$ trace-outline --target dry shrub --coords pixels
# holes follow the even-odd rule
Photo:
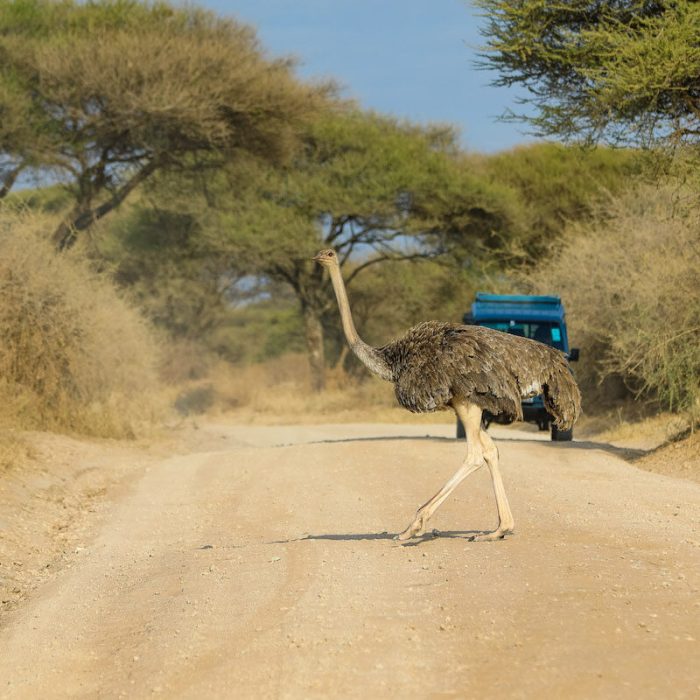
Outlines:
[[[674,411],[698,412],[700,396],[700,208],[691,196],[672,188],[643,186],[615,199],[591,222],[571,225],[562,249],[550,260],[543,262],[527,280],[540,292],[561,292],[567,306],[571,338],[582,347],[581,381],[597,383],[617,375],[634,393],[659,402]]]
[[[110,281],[91,272],[78,254],[57,254],[45,239],[56,223],[34,214],[0,210],[0,398],[0,418],[7,423],[27,428],[67,430],[102,436],[131,437],[139,428],[152,419],[157,407],[151,393],[156,386],[157,348],[144,321],[116,292]]]
[[[218,361],[215,355],[209,352],[202,344],[186,338],[177,338],[169,336],[163,337],[160,368],[160,378],[169,385],[178,385],[206,378]]]

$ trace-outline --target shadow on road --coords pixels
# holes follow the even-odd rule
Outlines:
[[[648,450],[637,449],[617,446],[607,443],[586,440],[567,442],[536,440],[518,437],[494,437],[496,444],[503,443],[522,443],[537,444],[549,449],[600,450],[616,456],[627,461],[633,461],[647,454]],[[458,442],[458,438],[453,438],[425,435],[427,436],[378,436],[315,440],[303,444],[327,444],[361,442],[394,441],[424,441],[448,443]],[[278,445],[282,447],[287,445]]]
[[[575,442],[563,443],[559,442],[543,443],[552,447],[564,447],[568,449],[602,450],[628,461],[633,461],[647,454],[649,450],[616,446],[608,443],[603,443],[591,441],[573,441]]]
[[[295,538],[267,542],[264,544],[286,544],[298,542],[320,540],[345,542],[375,540],[395,540],[397,545],[404,546],[415,546],[438,539],[461,539],[469,542],[474,536],[486,534],[491,531],[476,530],[464,531],[443,531],[433,530],[407,541],[398,542],[396,533],[390,533],[385,531],[380,533],[342,533],[310,534]]]

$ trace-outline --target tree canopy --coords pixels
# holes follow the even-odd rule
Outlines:
[[[689,0],[629,0],[546,2],[539,0],[477,0],[486,17],[483,33],[487,41],[483,54],[485,65],[498,71],[497,85],[523,85],[529,93],[523,100],[536,108],[534,115],[525,117],[539,134],[596,140],[604,139],[619,144],[648,144],[656,141],[697,144],[700,136],[700,4]]]
[[[569,147],[554,143],[540,143],[519,147],[484,158],[480,168],[487,179],[515,195],[519,204],[518,226],[510,226],[495,255],[504,265],[525,263],[529,266],[537,263],[554,242],[560,239],[569,221],[588,219],[596,210],[602,201],[628,188],[630,181],[638,179],[643,169],[643,160],[637,150],[601,147],[592,148]]]
[[[269,60],[262,51],[251,28],[191,6],[176,7],[164,2],[145,3],[134,0],[95,0],[84,4],[75,0],[4,0],[0,5],[0,186],[7,194],[21,171],[30,168],[51,171],[72,193],[76,205],[55,235],[58,246],[70,244],[75,234],[116,207],[134,188],[158,170],[211,166],[245,153],[280,163],[291,155],[299,128],[323,106],[329,88],[303,85],[293,77],[289,60]]]
[[[330,285],[309,258],[322,247],[338,250],[350,290],[369,309],[381,302],[386,306],[377,318],[413,319],[440,294],[460,294],[488,263],[503,269],[509,247],[532,260],[569,217],[585,214],[588,196],[601,186],[614,185],[623,160],[601,151],[582,157],[572,149],[538,146],[488,158],[462,152],[453,129],[438,125],[417,125],[369,112],[334,99],[332,86],[308,86],[295,79],[289,61],[268,59],[250,28],[197,8],[143,0],[0,0],[0,198],[10,193],[22,172],[51,174],[52,188],[11,193],[16,200],[62,214],[54,239],[59,248],[71,245],[77,235],[129,199],[131,203],[90,241],[102,267],[111,267],[154,321],[182,338],[212,337],[231,320],[231,300],[245,299],[246,306],[283,300],[279,339],[300,319],[317,386],[323,384],[324,338],[337,332],[336,309]],[[402,269],[405,261],[430,259],[448,251],[449,274],[434,265],[423,268],[427,283],[418,283],[420,268]],[[405,302],[403,290],[420,288],[421,305]],[[389,324],[380,320],[373,327],[388,331]]]
[[[298,298],[305,324],[307,345],[317,389],[323,385],[323,317],[330,313],[336,315],[335,300],[321,268],[308,260],[318,249],[332,247],[337,251],[350,289],[359,274],[378,263],[430,258],[441,253],[459,228],[463,233],[487,212],[497,211],[501,202],[488,184],[473,177],[461,159],[453,131],[443,127],[421,127],[370,113],[353,110],[326,115],[309,126],[304,147],[288,170],[267,171],[257,183],[252,200],[229,197],[231,244],[237,260],[245,260],[248,269],[289,284]],[[492,234],[489,217],[479,230],[483,239]]]
[[[118,282],[131,289],[149,316],[175,336],[205,339],[208,346],[228,358],[267,356],[271,347],[297,346],[304,337],[319,384],[323,378],[324,349],[335,362],[343,346],[332,289],[310,257],[320,249],[334,245],[340,253],[358,321],[372,342],[383,342],[397,331],[426,316],[459,319],[471,289],[492,271],[498,280],[511,263],[533,262],[560,236],[567,220],[590,217],[593,201],[619,189],[635,171],[633,154],[619,149],[583,149],[552,145],[533,145],[490,156],[468,155],[456,147],[453,133],[443,128],[423,128],[361,111],[328,113],[308,127],[303,146],[286,168],[264,166],[257,158],[241,158],[224,169],[156,176],[97,241],[100,255],[114,266]],[[245,334],[237,324],[243,319],[257,330]],[[268,333],[279,331],[270,346]]]
[[[324,328],[328,314],[336,315],[331,287],[310,259],[321,248],[334,247],[339,253],[350,287],[366,268],[391,260],[408,260],[435,256],[457,238],[458,230],[478,248],[478,238],[486,239],[508,219],[497,187],[473,175],[463,159],[451,129],[435,126],[421,127],[349,107],[343,110],[329,111],[310,123],[303,134],[303,147],[298,150],[287,167],[270,167],[253,158],[240,158],[215,175],[211,171],[155,180],[154,197],[163,206],[177,206],[179,217],[190,211],[201,225],[196,239],[198,248],[257,279],[288,285],[298,302],[304,323],[307,345],[318,387],[323,383]],[[193,192],[205,193],[200,199],[192,197]]]

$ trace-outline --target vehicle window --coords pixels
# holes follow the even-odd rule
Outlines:
[[[549,322],[532,323],[515,321],[485,321],[478,324],[480,325],[511,334],[532,339],[554,347],[563,351],[563,343],[561,327],[557,323]]]

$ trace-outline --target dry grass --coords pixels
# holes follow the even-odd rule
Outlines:
[[[0,401],[0,420],[3,424],[21,428],[59,430],[109,437],[131,437],[150,422],[158,412],[156,367],[158,359],[157,348],[147,326],[138,314],[119,297],[110,281],[91,272],[78,254],[57,254],[45,239],[56,223],[39,215],[0,210]]]
[[[687,432],[690,426],[688,420],[682,416],[668,412],[657,413],[640,410],[644,406],[638,402],[630,401],[611,410],[583,416],[577,425],[576,436],[583,439],[592,438],[596,441],[645,450],[653,449],[667,442],[674,441]]]
[[[289,354],[264,363],[239,368],[223,363],[217,364],[205,380],[192,383],[180,396],[177,403],[182,413],[206,412],[211,415],[225,415],[237,421],[281,424],[343,422],[452,422],[452,414],[442,412],[434,414],[414,415],[397,406],[392,385],[372,377],[357,381],[340,370],[328,372],[326,391],[319,394],[313,393],[310,388],[308,360],[304,354]]]

